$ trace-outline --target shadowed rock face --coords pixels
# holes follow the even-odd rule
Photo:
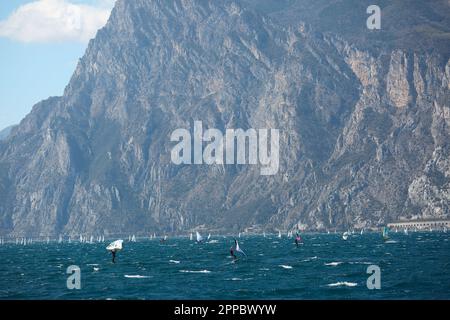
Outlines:
[[[257,12],[245,1],[182,0],[177,1],[119,0],[108,23],[90,43],[62,97],[51,98],[38,104],[6,141],[0,143],[0,230],[3,235],[55,235],[60,234],[182,231],[197,227],[236,232],[245,227],[289,229],[297,225],[309,229],[326,229],[376,226],[403,217],[441,217],[449,214],[450,188],[449,132],[450,118],[450,64],[445,54],[395,48],[374,50],[351,44],[345,37],[316,32],[313,25],[281,21],[281,11],[269,6],[267,12]],[[207,128],[217,128],[224,132],[226,128],[271,128],[280,130],[280,171],[276,176],[261,176],[259,166],[231,165],[174,165],[171,161],[170,133],[179,128],[191,129],[197,119]]]

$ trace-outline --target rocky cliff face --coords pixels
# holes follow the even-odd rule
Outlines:
[[[6,141],[0,142],[0,232],[13,235],[101,234],[164,232],[180,232],[196,228],[235,231],[252,226],[262,229],[326,229],[375,226],[403,217],[441,217],[449,215],[450,185],[449,137],[450,107],[450,64],[446,55],[439,52],[418,52],[402,48],[373,51],[351,43],[339,34],[319,33],[307,23],[285,24],[271,12],[259,13],[245,1],[175,0],[119,0],[108,23],[90,43],[62,97],[51,98],[38,104]],[[197,119],[207,128],[271,128],[280,130],[280,170],[276,176],[260,176],[260,167],[241,165],[175,165],[170,161],[172,131],[179,128],[191,129]]]
[[[14,127],[15,126],[10,126],[2,130],[0,130],[0,140],[5,140],[9,135]]]

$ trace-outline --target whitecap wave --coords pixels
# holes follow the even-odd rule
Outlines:
[[[318,257],[316,256],[312,257],[310,257],[303,260],[301,261],[304,262],[308,262],[318,259]]]
[[[329,284],[326,286],[333,287],[344,286],[349,287],[353,287],[357,286],[357,283],[349,282],[343,281],[345,282],[338,282]]]
[[[343,262],[332,262],[328,263],[325,263],[325,266],[337,266],[343,264]]]
[[[211,273],[211,271],[207,270],[196,270],[198,271],[192,270],[180,270],[180,272],[185,273]]]
[[[168,262],[175,264],[180,264],[180,261],[176,260],[171,260]]]
[[[286,269],[293,269],[293,267],[289,265],[279,265],[279,267]]]
[[[149,278],[149,276],[135,275],[126,275],[123,277],[127,278],[136,279],[140,279]]]

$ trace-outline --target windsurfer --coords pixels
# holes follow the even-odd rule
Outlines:
[[[299,245],[302,241],[302,239],[298,233],[296,233],[295,243],[297,248],[299,247]]]
[[[235,256],[233,245],[230,249],[230,254],[234,261],[235,259],[236,261],[237,257],[236,254]]]

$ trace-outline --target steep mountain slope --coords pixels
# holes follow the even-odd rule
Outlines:
[[[8,137],[12,130],[15,126],[10,126],[0,131],[0,140],[4,140]]]
[[[242,0],[255,9],[269,15],[284,26],[297,25],[299,21],[307,22],[317,31],[338,35],[349,42],[367,50],[379,52],[388,49],[396,49],[434,52],[442,55],[448,59],[450,54],[450,3],[446,0],[423,1],[419,0],[380,0],[375,2],[370,0]],[[369,32],[366,26],[366,21],[369,16],[366,11],[369,6],[374,4],[378,5],[381,10],[381,30]]]
[[[201,227],[226,231],[236,231],[246,227],[289,229],[295,226],[311,229],[375,226],[402,216],[448,216],[450,170],[448,146],[450,63],[439,53],[420,53],[399,49],[370,53],[331,34],[321,34],[305,24],[287,27],[245,5],[232,1],[192,0],[138,0],[132,1],[118,0],[108,23],[90,43],[62,97],[51,98],[38,104],[6,142],[0,143],[0,233],[15,235],[54,235],[59,234],[181,231]],[[271,128],[280,130],[280,171],[276,176],[260,176],[260,167],[240,165],[176,165],[171,162],[171,133],[178,128],[190,129],[198,119],[206,128]]]

